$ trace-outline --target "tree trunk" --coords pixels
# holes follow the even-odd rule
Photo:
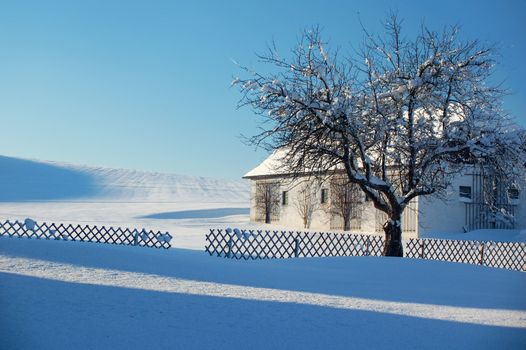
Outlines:
[[[384,256],[388,256],[403,257],[403,248],[402,241],[401,237],[402,233],[400,221],[400,215],[398,215],[393,218],[389,219],[383,226],[385,234],[385,242],[383,254]]]
[[[344,221],[343,230],[345,231],[349,231],[350,229],[350,217],[344,217]]]
[[[271,223],[270,210],[266,210],[265,213],[265,222],[266,224],[270,224]]]

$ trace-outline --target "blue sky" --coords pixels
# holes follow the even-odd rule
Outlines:
[[[241,73],[231,60],[258,68],[255,52],[262,52],[273,39],[284,54],[291,49],[303,29],[319,24],[331,45],[345,47],[362,41],[358,13],[364,25],[374,32],[381,31],[380,21],[390,9],[396,10],[403,19],[407,36],[413,35],[423,21],[430,28],[440,30],[444,25],[457,24],[462,26],[461,37],[498,44],[501,59],[495,77],[513,92],[505,101],[505,107],[526,127],[526,1],[351,1],[137,1],[0,1],[0,155],[71,162],[84,164],[237,179],[265,158],[265,152],[243,144],[239,135],[257,133],[257,120],[248,108],[235,110],[240,93],[229,85],[233,77]]]

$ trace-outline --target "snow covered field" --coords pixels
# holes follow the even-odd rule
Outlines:
[[[524,273],[451,263],[391,258],[321,258],[262,261],[239,261],[211,257],[199,251],[177,249],[163,250],[72,242],[0,238],[0,338],[5,349],[89,349],[172,348],[183,349],[206,348],[274,348],[329,349],[370,348],[411,349],[524,349],[526,345],[526,279]]]
[[[203,252],[205,234],[210,227],[248,226],[248,186],[243,182],[77,166],[0,157],[0,220],[29,218],[42,221],[135,227],[172,232],[176,249],[164,250],[73,242],[20,239],[0,237],[0,349],[148,349],[167,348],[186,349],[219,348],[347,349],[352,348],[419,349],[526,349],[526,273],[435,261],[365,257],[357,258],[311,258],[264,261],[240,261],[211,257]],[[524,240],[524,232],[479,232],[470,234],[470,238],[506,236],[506,240]]]
[[[174,237],[172,246],[196,249],[204,249],[205,242],[204,235],[210,227],[247,224],[249,215],[249,188],[247,182],[208,178],[143,172],[131,170],[100,168],[58,163],[27,160],[0,156],[0,220],[24,220],[27,216],[39,222],[49,222],[116,226],[134,228],[143,228],[170,232]]]

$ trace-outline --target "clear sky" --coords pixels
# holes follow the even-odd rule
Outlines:
[[[462,37],[498,44],[501,56],[496,78],[503,81],[513,94],[505,99],[505,107],[526,127],[526,0],[470,1],[451,0],[389,1],[378,0],[360,1],[152,1],[0,1],[0,155],[70,162],[83,164],[237,179],[265,158],[266,154],[242,143],[239,135],[257,133],[257,120],[248,108],[235,110],[240,93],[229,85],[233,77],[241,73],[231,60],[258,68],[255,52],[264,52],[267,44],[273,40],[284,54],[291,49],[303,29],[319,24],[331,44],[345,48],[350,44],[358,45],[362,37],[358,20],[358,12],[365,26],[373,32],[382,30],[379,22],[390,9],[398,11],[408,35],[413,36],[423,20],[430,29],[440,30],[446,24],[462,25]]]

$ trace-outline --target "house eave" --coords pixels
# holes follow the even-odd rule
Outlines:
[[[270,179],[281,178],[295,178],[304,177],[321,176],[332,175],[338,173],[344,173],[344,169],[340,169],[336,170],[332,170],[320,171],[316,172],[314,171],[298,173],[294,173],[290,172],[286,173],[268,174],[256,175],[246,175],[241,178],[255,181],[258,180]]]

